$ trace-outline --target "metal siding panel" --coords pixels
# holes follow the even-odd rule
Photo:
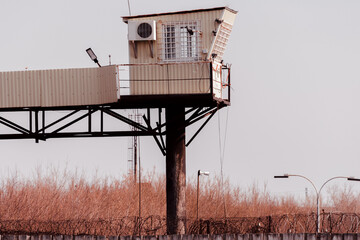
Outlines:
[[[8,104],[9,95],[8,97],[9,92],[8,89],[9,88],[7,78],[7,73],[0,73],[0,107],[7,107],[9,103]]]
[[[5,91],[4,92],[5,85],[5,81],[3,80],[4,78],[4,73],[1,73],[0,71],[0,108],[3,103],[3,105],[7,104],[5,102],[5,95],[4,97]]]
[[[39,106],[40,107],[67,106],[101,104],[109,103],[117,101],[117,91],[116,84],[117,78],[116,69],[118,67],[114,65],[101,68],[73,69],[44,70],[30,71],[4,72],[0,73],[0,108],[33,107]]]
[[[50,74],[54,76],[53,79],[56,91],[55,94],[56,97],[44,104],[48,106],[84,105],[88,105],[108,103],[117,101],[116,92],[116,66],[109,66],[109,67],[86,69],[72,69],[56,71]],[[45,89],[44,92],[52,92]]]
[[[39,85],[36,79],[36,71],[21,71],[19,72],[5,72],[1,73],[0,82],[1,89],[0,90],[1,96],[0,107],[3,108],[15,107],[27,105],[28,107],[39,106],[40,101],[39,96],[36,95]]]
[[[178,94],[209,93],[210,83],[210,64],[205,62],[196,62],[194,63],[184,63],[168,64],[134,65],[130,66],[132,79],[131,86],[131,95]]]
[[[142,86],[142,92],[146,92],[147,91],[151,92],[151,85],[153,85],[153,81],[146,81],[142,82],[139,82],[144,84],[142,84],[143,88]],[[143,80],[147,79],[147,77],[151,77],[153,76],[149,76],[149,66],[146,66],[145,64],[144,71],[141,71],[140,79]]]
[[[117,75],[118,77],[117,70],[117,66],[110,66],[108,67],[102,67],[100,70],[100,81],[98,81],[97,85],[97,93],[99,97],[99,101],[103,103],[110,103],[116,101],[117,101],[117,84],[118,80]]]
[[[98,75],[98,71],[92,73],[89,71],[91,69],[87,70],[84,70],[83,75],[86,78],[82,79],[82,85],[85,86],[86,90],[84,97],[85,101],[87,101],[91,104],[95,104],[93,103],[97,102],[97,97],[94,93],[95,84],[97,79],[99,78]],[[87,79],[88,84],[85,84],[85,79]]]

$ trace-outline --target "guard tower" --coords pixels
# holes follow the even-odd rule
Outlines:
[[[129,64],[112,65],[98,68],[46,70],[7,72],[0,73],[0,139],[33,139],[37,142],[53,138],[142,136],[152,136],[166,159],[167,225],[169,234],[184,234],[186,226],[185,189],[186,181],[186,148],[194,139],[219,109],[230,105],[230,65],[224,63],[223,56],[237,12],[227,7],[123,17],[123,21],[128,24],[129,56]],[[147,109],[143,118],[145,125],[138,123],[119,113],[120,109]],[[104,115],[119,120],[119,123],[133,126],[137,131],[108,130],[113,126],[106,126]],[[186,141],[185,128],[205,118],[207,118],[192,137]],[[23,113],[28,121],[26,125],[21,125],[9,117],[14,112]],[[87,130],[75,132],[68,127],[85,121]],[[95,130],[93,118],[98,111],[100,125]],[[63,115],[54,120],[54,115],[48,120],[47,115],[57,111]],[[129,90],[125,95],[119,90],[127,83]],[[128,72],[125,76],[120,73],[120,68],[127,68]]]
[[[201,107],[210,107],[215,105],[219,108],[230,104],[229,70],[223,63],[223,56],[237,12],[226,7],[203,9],[170,13],[144,15],[123,17],[123,21],[128,24],[129,55],[130,69],[130,95],[152,100],[161,99],[171,104],[165,107],[166,111],[166,167],[167,181],[166,185],[167,193],[167,224],[169,233],[185,233],[185,222],[186,216],[185,199],[186,171],[185,173],[186,158],[185,149],[186,107],[193,107],[197,105]],[[224,87],[228,91],[224,93]]]

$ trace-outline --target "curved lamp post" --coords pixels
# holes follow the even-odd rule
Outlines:
[[[198,170],[197,179],[197,207],[196,220],[198,220],[199,214],[199,179],[201,175],[209,176],[210,173],[209,172],[205,172],[200,170]]]
[[[300,177],[310,182],[314,189],[316,193],[316,204],[317,202],[316,211],[316,233],[319,233],[320,231],[320,196],[321,191],[326,184],[331,181],[335,179],[343,178],[348,180],[349,181],[360,181],[360,179],[352,177],[347,177],[341,176],[333,177],[329,179],[323,183],[319,190],[317,190],[317,189],[313,182],[308,178],[302,175],[292,174],[283,174],[285,175],[275,176],[273,177],[276,178],[283,178],[296,177]]]

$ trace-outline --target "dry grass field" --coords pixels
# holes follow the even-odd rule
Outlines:
[[[80,175],[66,171],[60,172],[52,168],[45,174],[37,173],[36,177],[28,180],[15,175],[2,181],[0,187],[0,222],[13,221],[54,222],[75,221],[79,220],[88,222],[101,220],[106,221],[128,217],[136,217],[139,213],[139,185],[135,183],[132,176],[126,176],[120,180],[108,178],[94,178],[89,181]],[[223,219],[226,213],[226,218],[272,216],[288,214],[308,214],[314,211],[314,196],[309,197],[312,201],[307,202],[303,200],[299,201],[292,196],[280,197],[270,195],[265,187],[259,187],[255,184],[245,189],[232,186],[226,180],[222,189],[220,178],[216,177],[211,180],[202,182],[200,192],[199,207],[199,217],[203,219]],[[150,216],[166,217],[165,177],[149,173],[142,177],[141,194],[141,217],[146,218]],[[349,188],[341,188],[334,187],[329,194],[329,201],[322,204],[326,212],[359,212],[360,197]],[[196,218],[196,179],[189,179],[187,185],[187,218],[192,219]]]

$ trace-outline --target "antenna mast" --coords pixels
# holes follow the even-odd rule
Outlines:
[[[129,15],[131,16],[131,11],[130,4],[130,0],[127,0],[128,4]]]
[[[135,133],[130,140],[129,146],[128,149],[128,168],[129,174],[133,174],[135,182],[137,178],[138,160],[138,138],[139,138]],[[141,124],[142,123],[141,119],[142,115],[139,113],[137,109],[134,109],[132,114],[129,114],[128,117],[130,119],[137,123]],[[131,131],[138,131],[137,127],[131,126],[130,125]]]

